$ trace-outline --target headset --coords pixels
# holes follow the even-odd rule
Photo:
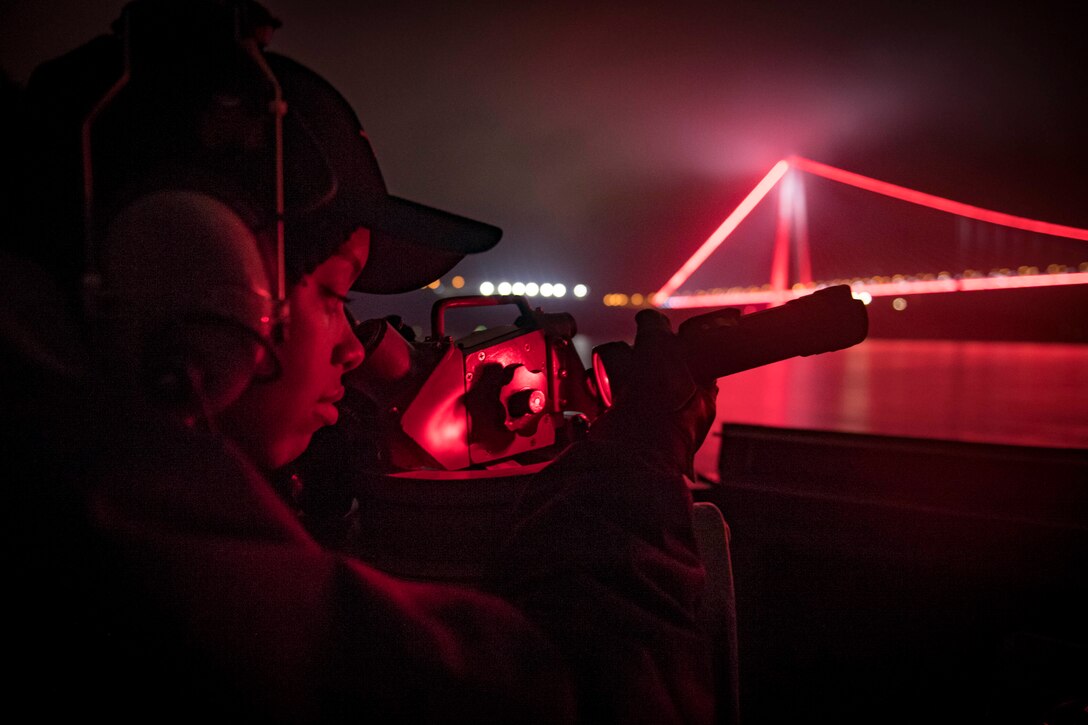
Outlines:
[[[78,51],[94,56],[100,67],[120,66],[120,73],[91,105],[80,123],[83,235],[82,312],[97,340],[113,359],[135,361],[146,393],[156,403],[208,418],[234,401],[253,379],[273,379],[279,372],[273,345],[282,339],[288,313],[285,267],[284,103],[280,86],[264,57],[254,27],[268,18],[253,18],[256,3],[206,0],[137,0],[125,6],[110,42],[91,43]],[[329,195],[328,167],[311,151],[323,182],[315,185],[317,202]]]
[[[127,349],[139,348],[147,367],[167,367],[166,374],[144,374],[145,379],[183,383],[194,376],[177,368],[186,346],[163,346],[154,327],[237,325],[266,350],[253,358],[266,361],[286,330],[288,284],[324,260],[358,227],[371,229],[370,255],[353,289],[386,295],[414,290],[445,273],[466,255],[491,249],[500,239],[502,229],[389,194],[368,139],[350,104],[325,79],[291,58],[263,50],[268,32],[280,24],[255,0],[134,0],[125,7],[110,36],[102,36],[36,70],[30,82],[63,122],[77,126],[54,135],[60,146],[74,143],[70,157],[79,160],[77,172],[51,137],[41,154],[59,154],[60,185],[81,175],[80,189],[64,189],[59,225],[46,214],[42,224],[57,226],[64,244],[78,236],[80,253],[55,255],[67,283],[78,288],[80,314],[101,342],[134,337]],[[216,230],[227,233],[221,244],[257,248],[258,256],[235,249],[234,261],[262,259],[224,278],[219,259],[187,237],[188,233],[210,246]],[[183,233],[175,222],[198,208],[217,219]],[[206,289],[213,282],[236,290],[215,310],[205,300],[216,297]],[[204,295],[188,294],[174,277],[203,285]],[[256,375],[273,375],[275,364],[258,365]],[[42,196],[52,196],[53,179],[46,174]],[[204,195],[222,204],[203,204],[190,194]],[[288,114],[284,91],[299,107]],[[245,295],[265,300],[266,308],[245,301]],[[163,397],[177,400],[183,391],[173,391]],[[82,257],[78,271],[69,259]],[[251,232],[242,235],[237,219]]]

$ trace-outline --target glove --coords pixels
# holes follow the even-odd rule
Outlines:
[[[599,417],[590,430],[590,439],[628,441],[663,459],[669,467],[694,479],[693,461],[695,453],[704,441],[715,419],[717,388],[716,380],[700,383],[694,380],[685,361],[682,344],[664,314],[654,309],[644,309],[635,316],[637,330],[633,349],[620,366],[623,375],[612,380],[614,404]]]

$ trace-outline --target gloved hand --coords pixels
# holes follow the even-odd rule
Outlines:
[[[622,361],[622,377],[612,380],[614,404],[596,420],[590,430],[590,439],[626,441],[664,459],[668,465],[694,479],[693,456],[707,436],[716,416],[717,380],[699,383],[693,379],[684,359],[683,348],[666,315],[654,309],[644,309],[635,316],[637,328],[634,346],[627,360]]]

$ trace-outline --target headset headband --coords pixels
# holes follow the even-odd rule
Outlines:
[[[177,83],[180,78],[178,69],[168,70],[162,79],[156,76],[156,64],[166,67],[182,62],[181,58],[168,59],[171,53],[179,55],[189,50],[194,57],[210,47],[213,51],[208,57],[215,58],[227,52],[234,56],[233,62],[250,63],[247,74],[261,78],[269,89],[260,109],[271,123],[271,163],[269,183],[260,187],[271,199],[256,200],[261,211],[270,212],[273,241],[269,275],[277,308],[285,306],[287,296],[285,270],[283,120],[286,108],[279,82],[263,57],[248,17],[250,5],[240,2],[137,0],[126,5],[113,29],[121,42],[123,61],[121,74],[93,105],[82,121],[80,135],[82,169],[84,250],[83,301],[85,311],[91,316],[98,315],[103,286],[99,245],[101,226],[94,149],[95,129],[102,117],[115,106],[124,92],[141,82],[144,89],[160,83]],[[159,141],[164,144],[173,141],[167,137]],[[174,89],[166,88],[158,91],[169,93]]]

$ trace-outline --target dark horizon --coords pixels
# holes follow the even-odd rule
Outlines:
[[[686,260],[777,160],[794,154],[924,192],[1020,216],[1088,229],[1088,139],[1088,58],[1076,25],[1057,4],[1004,7],[965,4],[919,9],[903,2],[862,7],[850,4],[684,2],[635,7],[568,4],[495,8],[419,2],[358,7],[350,2],[266,2],[283,23],[270,47],[308,64],[338,86],[364,120],[391,193],[494,223],[504,229],[504,239],[493,251],[464,260],[453,272],[467,279],[466,293],[485,280],[555,281],[590,285],[587,299],[539,300],[548,310],[567,308],[586,319],[613,315],[599,303],[606,292],[653,292]],[[36,64],[106,31],[124,2],[3,5],[0,66],[21,83]],[[356,303],[362,315],[401,311],[423,323],[434,294],[424,291]],[[864,213],[847,205],[832,208],[839,218]],[[892,241],[883,255],[903,255]],[[1044,266],[1055,259],[1017,261]]]

